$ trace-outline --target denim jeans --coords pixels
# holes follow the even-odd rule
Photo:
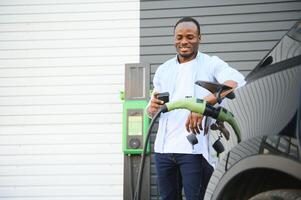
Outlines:
[[[155,153],[155,158],[157,174],[158,178],[157,177],[161,199],[162,200],[176,200],[181,199],[181,195],[182,187],[183,185],[185,194],[187,200],[202,200],[204,197],[205,191],[210,178],[213,172],[213,168],[201,154],[187,154],[159,153]]]

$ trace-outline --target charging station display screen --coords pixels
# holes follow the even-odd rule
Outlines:
[[[128,116],[128,135],[142,135],[143,127],[143,116],[139,115],[140,116]]]

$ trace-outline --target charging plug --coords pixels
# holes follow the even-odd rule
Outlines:
[[[190,134],[186,136],[186,137],[191,144],[194,145],[198,143],[198,141],[196,135],[193,133]]]

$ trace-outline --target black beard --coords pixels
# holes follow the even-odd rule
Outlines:
[[[192,53],[190,54],[179,54],[180,56],[184,58],[188,58],[192,56],[194,54]]]

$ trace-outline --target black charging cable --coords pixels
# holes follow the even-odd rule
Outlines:
[[[166,107],[167,106],[163,105],[160,110],[156,113],[154,117],[153,117],[151,122],[146,136],[144,145],[143,152],[141,155],[141,159],[140,166],[138,174],[137,183],[135,193],[134,200],[140,200],[141,193],[142,177],[144,168],[146,153],[147,148],[149,139],[150,137],[151,131],[155,123],[155,122],[160,115],[165,109],[166,111]]]

